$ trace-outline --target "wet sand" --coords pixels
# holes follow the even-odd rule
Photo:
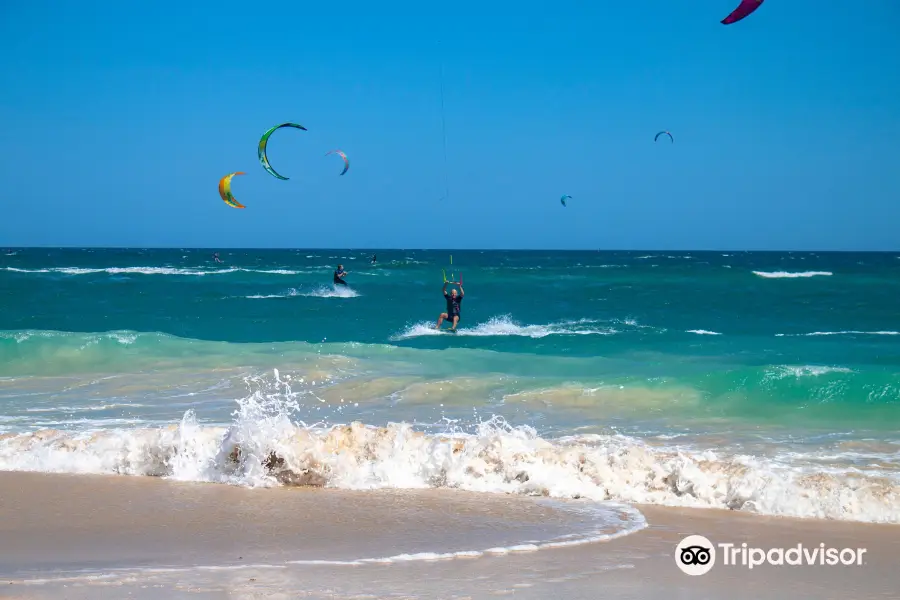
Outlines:
[[[248,489],[219,485],[171,482],[157,478],[0,473],[0,598],[274,598],[530,598],[743,599],[810,598],[897,599],[900,582],[900,527],[766,517],[733,512],[639,506],[650,527],[624,537],[577,546],[442,560],[355,564],[315,564],[309,561],[341,561],[427,552],[478,550],[550,538],[589,524],[532,498],[435,490],[355,492],[317,489]],[[688,534],[701,534],[716,542],[746,543],[765,549],[798,545],[868,549],[860,566],[763,566],[752,569],[718,564],[706,575],[690,577],[675,567],[675,545]]]

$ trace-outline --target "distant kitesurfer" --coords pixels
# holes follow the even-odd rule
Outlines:
[[[224,262],[220,260],[218,252],[215,252],[213,256],[215,262],[217,263],[221,263]]]
[[[436,327],[436,329],[440,329],[443,321],[446,319],[452,323],[450,330],[455,331],[460,318],[460,306],[464,296],[464,291],[461,282],[449,282],[445,281],[443,287],[443,294],[447,303],[447,311],[440,314]],[[447,286],[451,283],[459,286],[459,294],[456,289],[452,289],[448,295],[447,290]]]
[[[376,264],[376,256],[378,255],[373,254],[372,258],[371,259],[371,263],[372,265]]]
[[[343,268],[343,265],[339,264],[334,272],[333,277],[333,283],[336,285],[347,285],[347,283],[343,280],[347,273]]]

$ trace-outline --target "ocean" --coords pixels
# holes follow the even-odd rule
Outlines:
[[[580,542],[626,534],[645,526],[639,505],[698,507],[805,518],[900,523],[900,255],[887,253],[622,251],[452,251],[436,250],[218,250],[222,265],[212,261],[213,249],[23,249],[0,251],[0,470],[152,477],[250,487],[321,486],[348,490],[429,489],[538,497],[594,519],[578,533],[554,533],[536,545]],[[436,332],[433,325],[444,308],[442,271],[464,282],[465,296],[457,335]],[[332,272],[340,262],[348,271],[348,289],[331,285]]]

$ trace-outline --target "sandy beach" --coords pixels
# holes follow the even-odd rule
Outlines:
[[[490,598],[721,598],[895,598],[900,581],[896,568],[900,542],[896,526],[764,517],[725,511],[636,507],[646,516],[647,528],[607,541],[534,551],[514,546],[558,536],[589,523],[533,498],[436,490],[355,492],[325,489],[249,489],[222,485],[173,482],[156,478],[4,473],[0,474],[0,572],[4,581],[0,598]],[[705,576],[687,576],[674,563],[675,545],[689,534],[701,534],[712,540],[769,549],[796,547],[866,548],[861,566],[726,566],[720,562]],[[481,553],[441,559],[438,554],[467,551]],[[504,546],[512,551],[482,552]]]

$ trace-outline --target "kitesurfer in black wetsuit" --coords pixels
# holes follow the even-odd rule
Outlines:
[[[222,263],[222,262],[217,251],[213,256],[215,262],[218,263]]]
[[[337,285],[347,285],[343,278],[346,276],[347,272],[343,270],[343,265],[339,264],[334,272],[333,277],[333,283]]]
[[[460,318],[460,306],[464,296],[464,291],[461,282],[444,282],[443,293],[447,303],[447,311],[440,315],[435,329],[440,329],[443,321],[446,319],[452,323],[450,330],[455,331]],[[447,292],[447,286],[451,283],[459,285],[459,295],[456,289],[452,289],[449,295]]]

